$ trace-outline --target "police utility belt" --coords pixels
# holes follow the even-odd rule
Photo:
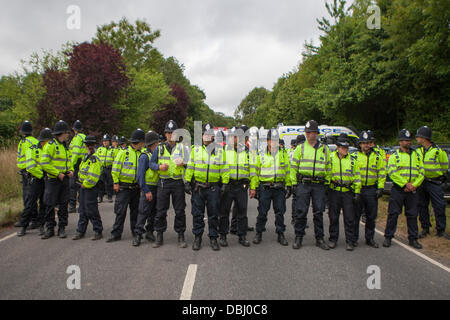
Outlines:
[[[241,186],[245,187],[249,185],[250,184],[250,180],[248,179],[244,179],[236,180],[230,179],[228,184],[234,186]]]
[[[201,183],[203,182],[194,181],[194,187],[196,191],[200,189],[208,189],[214,187],[219,186],[219,184],[218,182],[214,183]]]
[[[119,189],[122,190],[134,190],[139,188],[139,185],[136,183],[131,183],[119,182]]]
[[[260,185],[265,188],[278,189],[285,189],[285,183],[283,182],[275,182],[265,183],[264,182],[260,183]]]
[[[446,182],[445,181],[446,179],[444,175],[441,176],[436,178],[425,178],[425,181],[431,183],[438,185],[441,185]]]
[[[326,181],[324,177],[317,177],[307,176],[299,174],[297,174],[297,181],[300,183],[306,184],[313,183],[317,183],[324,184]]]
[[[344,183],[342,184],[335,181],[331,181],[331,183],[334,187],[349,188],[350,188],[353,183]]]

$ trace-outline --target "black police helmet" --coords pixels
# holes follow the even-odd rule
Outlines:
[[[213,126],[209,123],[207,123],[203,126],[202,131],[204,135],[205,133],[213,135],[214,134],[213,131]]]
[[[338,146],[345,147],[349,147],[350,145],[348,137],[349,136],[345,133],[341,133],[337,140],[336,145]]]
[[[65,133],[69,133],[69,128],[68,124],[64,121],[63,120],[59,120],[54,126],[53,135],[59,135]]]
[[[119,139],[117,135],[113,135],[113,137],[111,139],[112,142],[119,142]]]
[[[107,132],[103,137],[102,141],[111,141],[111,137]]]
[[[278,130],[274,128],[272,128],[268,131],[267,136],[267,140],[278,140],[279,138]]]
[[[95,136],[86,136],[85,140],[84,138],[84,143],[87,145],[94,145],[96,144],[96,140]]]
[[[410,141],[412,140],[412,136],[410,132],[406,129],[402,129],[399,133],[398,138],[399,141]]]
[[[31,122],[27,120],[23,122],[20,129],[20,133],[26,135],[31,135],[32,133],[32,126]]]
[[[298,145],[305,142],[306,140],[306,139],[305,135],[301,134],[302,135],[298,135],[296,139],[296,141],[297,145]]]
[[[359,137],[359,143],[363,143],[372,142],[371,137],[368,131],[362,131]]]
[[[248,126],[244,125],[242,125],[241,124],[240,129],[242,129],[245,134],[249,129]]]
[[[165,131],[163,132],[167,133],[171,133],[178,129],[178,127],[175,121],[171,120],[167,122],[165,126]]]
[[[50,128],[46,128],[42,130],[41,131],[38,140],[39,142],[43,142],[51,140],[53,137],[52,132]]]
[[[419,137],[424,138],[430,141],[432,140],[432,131],[429,127],[425,126],[424,126],[420,128],[419,128],[417,132],[416,137]]]
[[[76,120],[74,123],[73,128],[73,130],[80,131],[84,130],[83,129],[83,126],[81,121],[80,120]]]
[[[367,130],[368,136],[368,141],[371,142],[375,141],[375,133],[373,131],[369,130]]]
[[[145,136],[145,144],[146,146],[150,146],[160,141],[160,135],[153,131],[149,131]]]
[[[119,140],[119,144],[122,145],[122,144],[126,144],[127,142],[126,138],[123,136],[121,136]]]
[[[314,120],[309,120],[305,125],[305,132],[319,132],[319,127],[318,123]]]
[[[145,132],[141,129],[136,129],[132,134],[131,138],[129,140],[130,143],[134,143],[145,142]]]

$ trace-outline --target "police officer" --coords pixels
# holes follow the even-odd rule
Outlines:
[[[349,146],[349,140],[347,134],[343,133],[338,138],[336,144],[338,149],[331,154],[331,167],[329,187],[330,187],[329,198],[329,217],[330,221],[329,232],[330,236],[329,241],[329,247],[333,249],[336,248],[339,235],[339,219],[341,211],[343,209],[345,237],[347,245],[345,250],[350,251],[354,251],[354,204],[360,203],[361,178],[357,162],[348,152]]]
[[[88,154],[84,156],[79,167],[79,173],[77,183],[80,187],[79,212],[79,218],[77,232],[73,240],[79,240],[84,238],[89,221],[92,223],[95,234],[92,240],[98,240],[102,239],[102,235],[103,227],[98,208],[97,196],[98,192],[97,188],[102,169],[103,168],[99,159],[95,154],[96,137],[92,136],[87,136],[83,142],[88,150]]]
[[[360,171],[361,179],[361,201],[355,207],[355,216],[353,237],[353,246],[356,246],[359,238],[359,224],[362,211],[366,212],[365,233],[366,244],[374,248],[380,247],[374,240],[376,220],[378,209],[378,199],[382,197],[386,178],[386,170],[385,159],[382,154],[370,147],[369,133],[366,130],[360,133],[359,142],[360,150],[351,155],[355,158]]]
[[[429,211],[429,205],[430,199],[435,213],[437,234],[438,237],[443,237],[449,241],[450,236],[445,233],[446,225],[446,218],[445,211],[446,203],[444,197],[444,192],[443,185],[446,180],[446,176],[448,169],[448,158],[447,153],[439,148],[432,140],[432,132],[429,127],[423,126],[417,130],[416,139],[421,146],[417,151],[422,158],[425,175],[425,180],[418,190],[419,198],[418,211],[419,209],[419,218],[422,228],[419,238],[422,238],[429,234],[429,230],[431,226]]]
[[[191,199],[193,222],[193,232],[195,239],[192,248],[194,251],[200,250],[205,225],[204,218],[205,208],[207,211],[210,242],[213,251],[221,250],[217,241],[219,228],[220,203],[221,191],[221,181],[225,190],[229,181],[229,172],[224,150],[222,146],[214,141],[214,132],[213,127],[209,124],[203,125],[203,146],[196,145],[192,147],[191,155],[187,167],[185,175],[185,192],[192,195]]]
[[[272,202],[275,213],[275,220],[276,232],[278,235],[278,242],[286,247],[288,243],[284,236],[286,227],[284,223],[284,216],[286,209],[286,199],[292,195],[291,181],[289,173],[290,171],[289,159],[287,155],[283,150],[279,148],[279,140],[278,131],[272,127],[267,134],[267,145],[266,150],[261,150],[257,160],[256,170],[258,174],[259,193],[258,202],[259,200],[256,228],[256,234],[253,243],[258,245],[262,240],[262,233],[266,231],[267,215]]]
[[[156,132],[150,131],[145,135],[145,149],[142,153],[139,159],[137,178],[141,191],[139,203],[139,212],[137,222],[135,229],[135,236],[132,245],[135,246],[139,246],[142,239],[142,235],[145,231],[144,226],[147,220],[148,221],[146,229],[146,238],[151,242],[155,242],[154,229],[154,222],[156,214],[157,184],[159,177],[158,171],[150,169],[149,165],[152,154],[158,145],[159,141],[159,136]]]
[[[111,147],[111,138],[109,134],[104,134],[102,142],[103,145],[97,149],[96,155],[100,160],[103,167],[101,180],[101,184],[99,190],[99,198],[98,202],[101,203],[105,194],[107,194],[108,202],[113,202],[112,198],[113,194],[113,187],[112,170],[113,160],[114,162],[113,155],[113,150]]]
[[[122,150],[119,146],[119,139],[117,135],[114,135],[111,140],[112,144],[112,148],[111,146],[112,152],[112,157],[113,161],[118,154],[120,150]]]
[[[71,159],[74,169],[74,176],[70,180],[70,196],[68,213],[76,213],[76,208],[77,196],[80,188],[77,183],[79,167],[80,163],[87,154],[87,150],[83,140],[87,137],[81,132],[83,130],[83,126],[81,121],[77,120],[74,124],[72,129],[75,134],[69,146],[69,149],[71,153]]]
[[[22,191],[24,207],[25,209],[25,204],[29,189],[30,189],[29,180],[30,178],[26,171],[27,163],[28,165],[26,158],[27,152],[31,146],[36,145],[39,143],[37,139],[32,136],[33,127],[30,121],[24,121],[21,126],[20,131],[22,138],[18,144],[17,153],[17,166],[22,177]],[[32,222],[30,229],[34,229],[39,227],[39,226],[36,220],[38,215],[37,210],[37,206],[33,206],[33,210],[31,214],[31,218]],[[20,221],[14,225],[16,227],[23,227]]]
[[[251,246],[246,237],[248,229],[248,219],[247,214],[248,198],[247,191],[250,187],[250,196],[253,198],[256,194],[257,177],[256,170],[256,163],[250,160],[249,152],[244,143],[244,132],[234,127],[229,131],[229,143],[226,147],[226,159],[229,169],[229,185],[225,187],[220,206],[221,210],[220,212],[219,227],[220,238],[219,242],[220,246],[224,247],[228,246],[226,237],[229,231],[229,215],[231,206],[233,202],[237,212],[236,216],[237,224],[237,234],[239,237],[239,243],[245,247]]]
[[[291,174],[291,178],[296,195],[296,212],[294,225],[296,237],[293,247],[297,249],[301,248],[307,222],[307,216],[309,209],[311,199],[312,199],[314,228],[316,240],[316,245],[324,250],[330,250],[324,239],[323,213],[325,209],[326,200],[326,188],[325,183],[329,180],[329,176],[331,168],[330,157],[330,151],[327,145],[322,144],[318,139],[319,131],[318,122],[311,120],[306,123],[305,127],[306,141],[296,147],[292,161]]]
[[[123,150],[125,150],[127,147],[127,141],[125,137],[124,136],[120,136],[122,137],[119,140],[119,147]]]
[[[138,161],[141,154],[141,150],[145,142],[145,132],[140,129],[136,129],[129,140],[131,144],[126,150],[122,150],[117,156],[113,163],[112,172],[112,176],[114,184],[114,191],[116,194],[114,209],[116,216],[111,235],[106,242],[112,242],[120,240],[122,235],[128,206],[130,207],[130,227],[134,238],[138,213],[140,190],[137,180]]]
[[[73,165],[70,159],[70,152],[66,143],[70,133],[69,127],[66,122],[60,120],[55,124],[53,132],[54,138],[47,143],[43,150],[41,161],[42,168],[47,174],[47,179],[45,183],[44,202],[46,206],[46,214],[45,218],[46,224],[46,231],[41,239],[47,239],[54,236],[54,229],[56,225],[55,216],[55,208],[58,204],[58,231],[57,235],[61,238],[66,238],[65,228],[68,223],[68,205],[70,194],[70,184],[69,180],[73,177]]]
[[[411,149],[412,134],[407,130],[403,128],[399,133],[398,139],[401,148],[389,156],[388,169],[388,173],[393,183],[390,195],[388,211],[388,217],[385,232],[385,240],[382,246],[387,247],[391,247],[391,240],[394,236],[396,229],[398,217],[402,212],[403,206],[405,206],[405,213],[407,221],[408,234],[409,244],[416,249],[423,249],[418,240],[418,227],[417,223],[418,209],[418,198],[417,189],[422,183],[424,179],[424,171],[422,161],[420,155],[415,150]]]
[[[46,128],[40,132],[39,143],[30,147],[27,152],[26,157],[26,161],[27,165],[26,169],[29,175],[29,189],[25,201],[25,207],[20,221],[21,229],[17,234],[19,237],[24,236],[32,218],[32,213],[37,210],[37,201],[39,198],[40,203],[37,220],[36,221],[39,225],[41,237],[44,233],[45,214],[46,212],[45,206],[43,203],[43,199],[45,183],[44,178],[44,172],[40,164],[42,152],[42,150],[46,143],[53,138],[51,130],[52,129]]]
[[[170,198],[172,195],[172,202],[175,213],[175,219],[174,228],[178,235],[178,243],[179,247],[186,248],[185,244],[184,233],[186,229],[185,202],[185,193],[183,179],[185,154],[183,144],[179,142],[174,132],[178,127],[174,120],[169,120],[165,126],[165,132],[166,142],[158,146],[153,153],[150,163],[150,169],[159,171],[159,178],[157,189],[157,212],[155,220],[156,241],[152,246],[156,248],[163,245],[163,234],[167,229],[167,211],[170,205]]]

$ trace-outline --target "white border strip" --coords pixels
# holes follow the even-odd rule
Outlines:
[[[181,293],[180,300],[191,300],[192,293],[195,281],[197,269],[197,265],[195,264],[191,264],[188,268],[182,291]]]
[[[12,238],[18,234],[15,232],[11,234],[1,239],[0,238],[0,242],[7,240],[11,238]]]

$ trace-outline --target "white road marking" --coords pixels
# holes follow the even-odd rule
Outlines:
[[[13,233],[1,239],[0,238],[0,242],[7,240],[17,235],[17,233]]]
[[[195,281],[197,269],[197,265],[195,264],[190,264],[188,268],[180,298],[180,300],[191,300],[192,293]]]

